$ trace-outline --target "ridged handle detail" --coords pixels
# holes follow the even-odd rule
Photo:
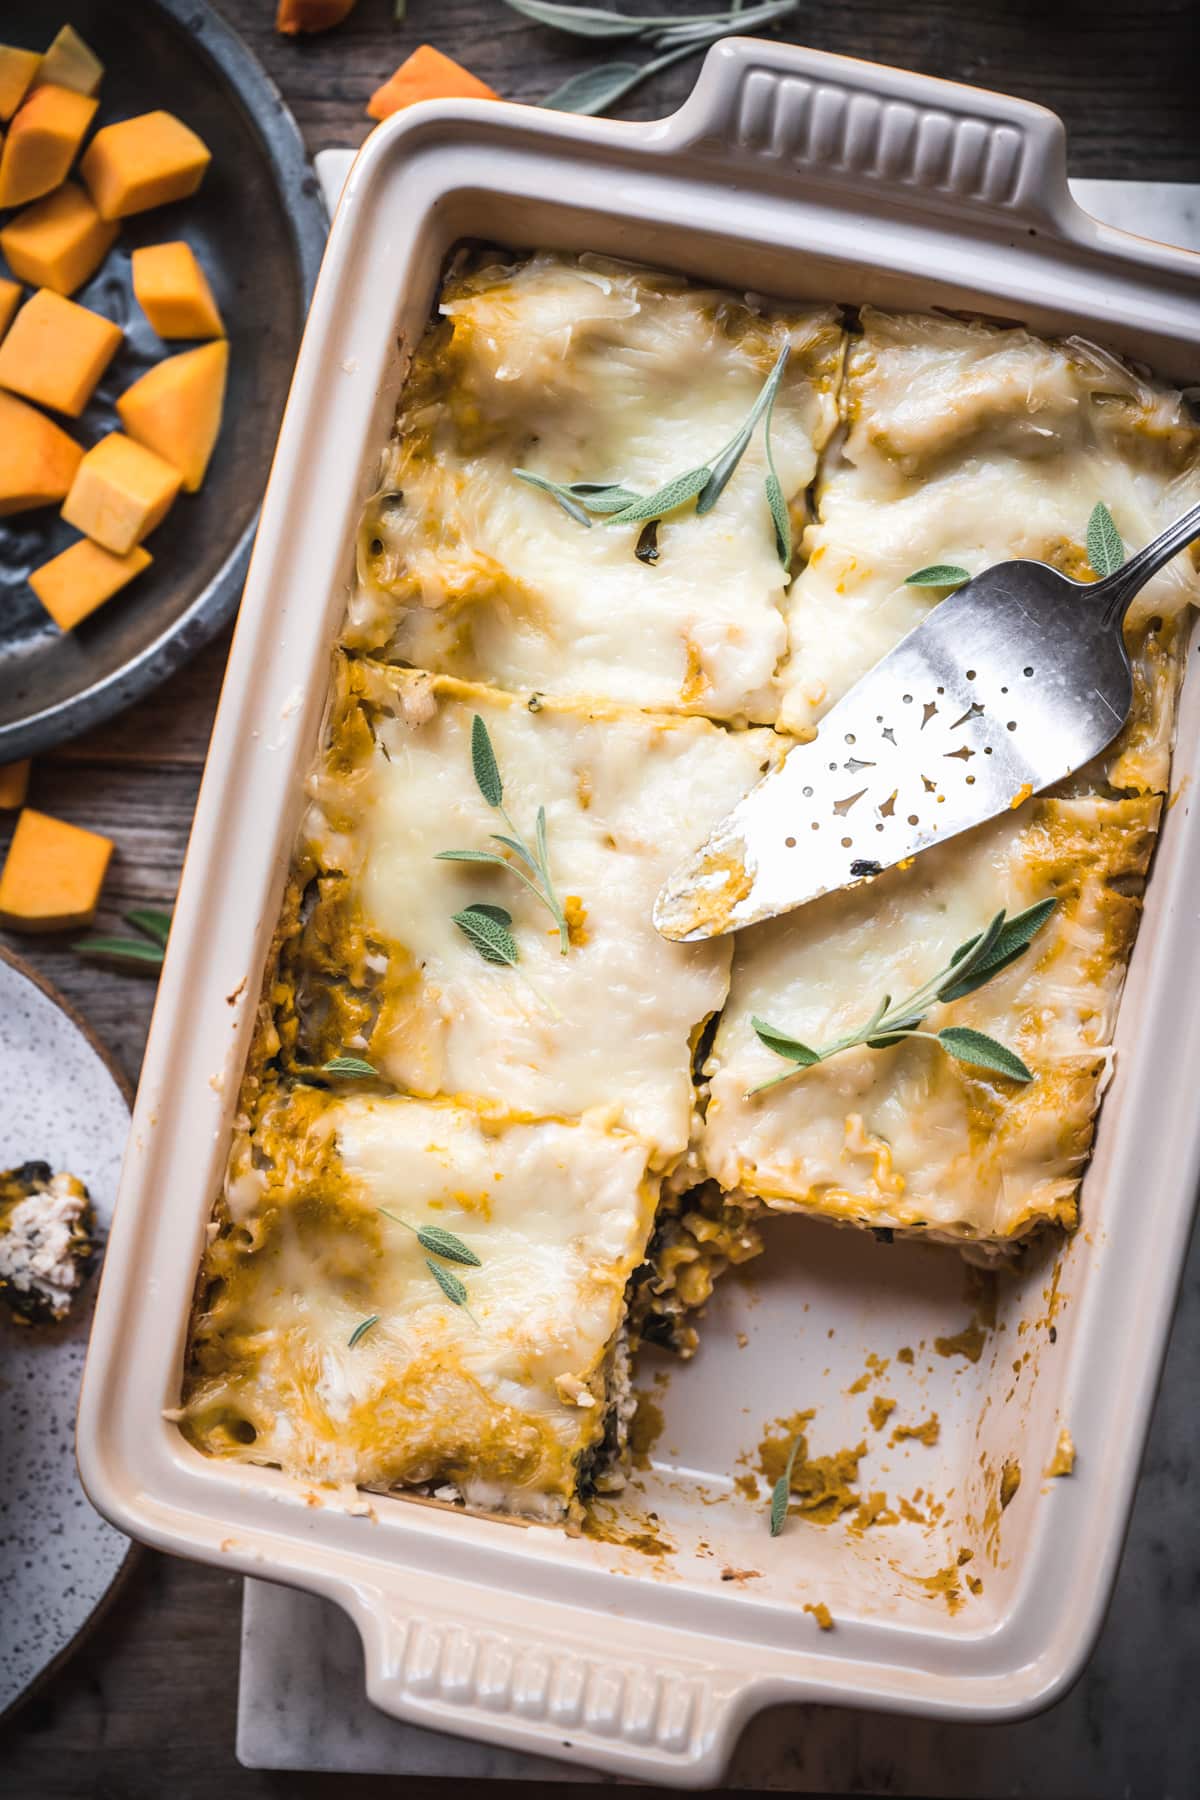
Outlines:
[[[856,79],[854,62],[799,47],[733,38],[710,51],[696,89],[676,119],[689,128],[695,149],[712,148],[731,160],[755,159],[864,189],[895,188],[935,204],[966,205],[1046,215],[1067,196],[1064,129],[1057,116],[1028,102],[898,70],[863,66],[862,79]]]

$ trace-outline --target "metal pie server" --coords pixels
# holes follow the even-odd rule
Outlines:
[[[990,567],[943,600],[822,717],[814,740],[795,746],[779,766],[760,781],[661,889],[652,916],[660,934],[677,942],[706,939],[782,913],[829,892],[856,885],[1001,813],[1077,770],[1104,749],[1124,726],[1132,700],[1132,677],[1121,629],[1128,605],[1146,581],[1200,534],[1199,505],[1105,579],[1079,583],[1036,561],[1016,560]]]

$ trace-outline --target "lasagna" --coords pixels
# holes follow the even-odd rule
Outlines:
[[[630,1415],[629,1359],[646,1337],[690,1352],[694,1314],[723,1270],[759,1251],[758,1219],[770,1209],[931,1236],[999,1255],[1039,1228],[1072,1225],[1164,792],[1194,568],[1181,557],[1145,589],[1126,626],[1137,691],[1131,719],[1108,753],[1066,784],[862,887],[728,938],[674,945],[653,931],[652,902],[670,871],[935,599],[904,579],[924,564],[1035,556],[1087,580],[1086,519],[1103,499],[1129,541],[1145,540],[1200,492],[1200,442],[1178,395],[1094,348],[972,322],[771,304],[593,256],[460,257],[414,356],[357,545],[357,577],[333,653],[329,697],[192,1318],[180,1420],[199,1448],[309,1478],[412,1493],[543,1521],[572,1522],[589,1490],[619,1486]],[[1011,1043],[1035,1078],[1026,1084],[952,1060],[926,1041],[854,1049],[754,1095],[780,1064],[751,1022],[825,1042],[858,1025],[878,994],[915,989],[1001,907],[1011,915],[1050,898],[1058,905],[1026,954],[942,1014]]]
[[[25,1324],[59,1323],[67,1318],[93,1256],[93,1210],[85,1184],[72,1174],[53,1171],[45,1161],[32,1161],[0,1173],[0,1298],[18,1322]]]

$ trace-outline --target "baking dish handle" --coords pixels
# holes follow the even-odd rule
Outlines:
[[[1054,112],[1020,99],[893,68],[874,65],[794,45],[747,38],[727,38],[709,50],[692,95],[664,126],[673,144],[699,155],[713,154],[726,166],[774,164],[793,186],[831,188],[883,204],[902,195],[906,206],[956,215],[987,209],[1031,223],[1063,222],[1075,209],[1067,187],[1064,125]]]
[[[645,1778],[654,1765],[665,1782],[693,1787],[715,1781],[723,1771],[744,1718],[748,1696],[745,1679],[702,1660],[649,1654],[644,1661],[630,1659],[626,1624],[595,1614],[595,1634],[588,1637],[535,1628],[534,1607],[496,1590],[473,1593],[479,1613],[423,1611],[420,1617],[398,1608],[396,1595],[356,1586],[352,1596],[340,1596],[353,1615],[363,1641],[367,1696],[373,1705],[394,1716],[425,1727],[503,1744],[512,1749]],[[521,1627],[503,1616],[518,1604],[524,1609]],[[611,1653],[605,1649],[612,1626]]]

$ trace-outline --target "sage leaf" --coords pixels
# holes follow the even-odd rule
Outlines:
[[[660,554],[658,543],[658,532],[660,521],[653,518],[645,524],[637,540],[634,553],[637,560],[647,566],[652,566],[658,562]]]
[[[1086,536],[1088,559],[1096,575],[1101,579],[1113,574],[1122,567],[1125,561],[1125,546],[1109,510],[1103,501],[1098,501],[1088,520]]]
[[[793,1472],[801,1437],[797,1436],[793,1441],[784,1472],[777,1480],[773,1488],[770,1511],[770,1536],[775,1537],[780,1535],[786,1519],[790,1497]]]
[[[917,587],[955,587],[960,586],[971,579],[970,572],[960,566],[945,563],[928,565],[905,577],[904,584]]]
[[[486,961],[493,964],[515,967],[519,960],[518,948],[510,930],[479,905],[474,905],[452,915],[453,921]]]
[[[487,916],[506,929],[510,927],[513,922],[511,913],[504,907],[493,903],[473,902],[469,910]]]
[[[591,521],[586,510],[572,495],[570,489],[527,470],[514,468],[512,472],[517,479],[553,497],[572,519],[590,530]]]
[[[478,850],[449,850],[435,854],[435,860],[443,860],[492,865],[507,868],[511,867],[508,859],[496,853]]]
[[[820,1054],[807,1045],[776,1029],[755,1015],[750,1022],[759,1039],[768,1048],[800,1066],[810,1066],[820,1061]]]
[[[431,1257],[425,1257],[426,1265],[447,1298],[458,1306],[467,1307],[469,1299],[468,1291],[463,1283],[452,1271],[433,1261]]]
[[[701,492],[709,480],[710,472],[707,466],[702,466],[675,477],[650,495],[612,515],[611,523],[630,523],[662,517],[681,506]]]
[[[568,79],[540,102],[542,108],[564,111],[586,116],[596,116],[644,81],[681,59],[694,56],[708,39],[702,39],[695,42],[688,42],[642,64],[618,62],[596,66]]]
[[[378,1072],[369,1061],[351,1055],[340,1055],[325,1062],[322,1072],[336,1076],[362,1078],[375,1078]]]
[[[98,936],[76,941],[71,947],[82,956],[140,968],[144,971],[161,969],[164,957],[163,945],[143,940],[113,936]]]
[[[948,1053],[960,1061],[999,1073],[1017,1082],[1028,1083],[1034,1079],[1032,1072],[1017,1054],[983,1032],[967,1027],[946,1027],[938,1033],[938,1040]]]
[[[572,35],[592,39],[615,39],[640,36],[674,22],[670,16],[640,18],[597,7],[560,4],[553,0],[504,0],[511,9],[532,21]]]
[[[493,839],[503,844],[515,853],[534,876],[538,876],[541,872],[537,863],[524,843],[515,837],[494,833]],[[507,859],[499,858],[502,863]]]
[[[415,1234],[423,1248],[445,1258],[466,1265],[481,1267],[481,1260],[475,1252],[453,1233],[439,1226],[420,1226]]]
[[[354,1348],[360,1341],[379,1321],[380,1315],[371,1315],[357,1325],[347,1341],[347,1348]]]
[[[703,516],[715,505],[750,443],[759,419],[772,409],[779,384],[790,353],[790,343],[784,343],[745,421],[732,440],[712,463],[709,478],[697,501],[696,513]]]
[[[170,912],[152,908],[136,908],[124,914],[125,920],[162,947],[166,945],[171,927],[172,917]]]
[[[497,808],[501,806],[503,798],[503,785],[494,750],[486,724],[480,715],[474,714],[472,725],[472,760],[474,775],[481,793],[490,807]]]

